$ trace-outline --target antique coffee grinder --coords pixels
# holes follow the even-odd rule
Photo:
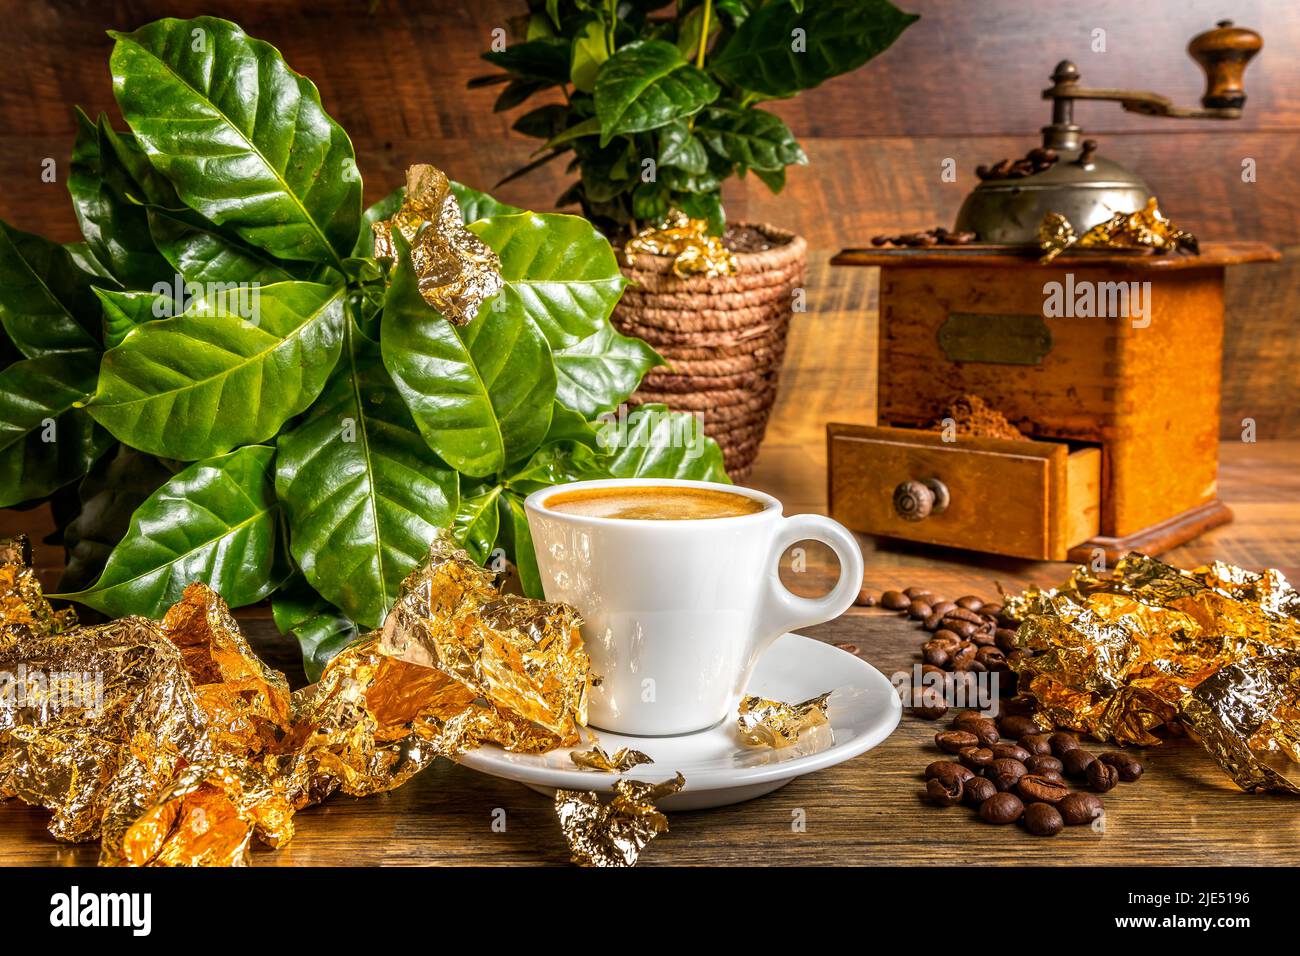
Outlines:
[[[1076,65],[1062,60],[1042,96],[1052,101],[1052,122],[1042,130],[1044,142],[1024,159],[977,170],[982,180],[961,206],[953,230],[901,237],[902,248],[844,249],[832,263],[881,267],[877,426],[828,424],[830,515],[862,532],[1040,560],[1112,560],[1131,549],[1156,554],[1232,518],[1216,491],[1225,266],[1278,259],[1277,251],[1255,242],[1204,243],[1197,254],[1174,252],[1172,243],[1108,245],[1108,224],[1119,214],[1141,213],[1154,198],[1143,178],[1101,155],[1074,120],[1078,101],[1118,101],[1127,111],[1172,118],[1239,119],[1246,98],[1242,83],[1245,66],[1263,45],[1258,33],[1224,22],[1190,41],[1189,52],[1207,74],[1201,109],[1181,109],[1154,92],[1083,88]],[[1016,426],[1029,440],[955,433],[939,425],[944,409],[955,395],[977,396]],[[1040,262],[1045,223],[1083,240]],[[1168,222],[1157,213],[1145,219],[1159,229]]]

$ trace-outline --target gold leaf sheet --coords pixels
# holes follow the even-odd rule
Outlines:
[[[293,836],[293,813],[338,791],[359,797],[397,787],[435,759],[490,740],[510,749],[536,751],[575,744],[585,719],[588,662],[579,635],[580,619],[572,607],[499,595],[487,575],[444,530],[406,582],[386,627],[346,649],[330,662],[318,683],[290,695],[283,676],[255,656],[221,598],[204,585],[191,584],[161,623],[133,617],[91,627],[60,629],[66,621],[51,613],[16,545],[1,545],[0,582],[1,632],[14,638],[0,645],[0,675],[8,675],[0,715],[0,792],[52,810],[51,834],[69,842],[100,839],[102,865],[240,865],[248,862],[252,838],[279,847]]]
[[[1199,245],[1194,235],[1177,227],[1160,211],[1156,198],[1152,196],[1143,209],[1127,213],[1116,213],[1110,219],[1095,225],[1080,235],[1065,216],[1054,212],[1046,213],[1037,233],[1038,244],[1043,254],[1039,261],[1044,264],[1052,261],[1063,252],[1073,247],[1085,249],[1150,249],[1159,253],[1186,252],[1199,254]]]
[[[569,847],[572,862],[587,867],[629,867],[635,865],[640,853],[651,840],[668,829],[668,820],[655,806],[655,802],[682,789],[686,780],[680,772],[673,778],[657,784],[623,779],[615,781],[613,799],[603,804],[595,792],[556,790],[555,806],[562,833]]]
[[[391,219],[372,223],[375,258],[396,259],[398,254],[392,231],[399,232],[408,245],[419,289],[424,299],[455,325],[462,326],[474,318],[483,302],[504,287],[499,256],[463,224],[461,212],[447,176],[432,165],[419,164],[408,167],[405,197],[401,207]]]
[[[633,265],[637,254],[673,257],[672,271],[681,279],[691,276],[716,277],[735,274],[737,267],[736,257],[725,246],[721,238],[709,234],[707,220],[689,218],[679,211],[674,210],[662,225],[644,228],[624,245],[624,256]]]
[[[639,765],[654,763],[653,759],[643,752],[625,747],[618,750],[612,755],[599,746],[594,746],[590,751],[571,751],[570,756],[573,763],[580,768],[601,772],[622,774]]]
[[[1015,643],[1029,655],[1013,655],[1012,664],[1044,724],[1075,728],[1104,741],[1144,745],[1160,743],[1156,732],[1177,721],[1190,728],[1220,766],[1244,789],[1300,791],[1300,598],[1280,571],[1257,573],[1219,563],[1186,572],[1144,555],[1130,554],[1120,561],[1112,574],[1094,574],[1081,566],[1061,588],[1045,591],[1034,589],[1007,601],[1008,612],[1021,621]]]
[[[827,708],[831,691],[803,702],[793,704],[752,696],[743,699],[738,708],[738,729],[742,741],[751,746],[763,746],[780,749],[795,745],[803,733],[828,723]]]

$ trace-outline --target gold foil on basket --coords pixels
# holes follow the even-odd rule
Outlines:
[[[756,697],[745,697],[738,707],[738,728],[742,741],[751,746],[763,746],[779,749],[794,745],[804,732],[828,723],[827,711],[828,701],[831,691],[803,702],[792,704]]]
[[[644,228],[625,244],[623,252],[631,265],[636,254],[673,257],[672,271],[681,279],[693,276],[716,277],[735,274],[737,267],[736,256],[726,248],[721,237],[709,235],[707,220],[688,218],[683,212],[673,210],[662,225]]]
[[[236,865],[248,862],[252,838],[277,847],[293,837],[293,813],[338,791],[357,797],[394,788],[435,759],[490,740],[514,750],[536,751],[579,742],[577,728],[585,722],[587,667],[576,611],[566,606],[503,596],[447,532],[441,532],[420,567],[408,577],[383,633],[373,633],[332,659],[318,683],[290,695],[284,677],[257,659],[219,596],[203,585],[191,585],[161,623],[133,616],[101,625],[60,630],[23,560],[0,561],[0,633],[20,636],[0,645],[0,793],[52,810],[51,833],[60,840],[101,840],[101,865]],[[21,559],[21,549],[0,544],[0,558]],[[395,656],[385,648],[403,649],[414,661]]]
[[[1101,249],[1151,249],[1161,253],[1186,252],[1199,254],[1198,240],[1192,234],[1180,229],[1160,212],[1156,198],[1152,196],[1143,209],[1128,213],[1117,213],[1110,219],[1093,226],[1080,236],[1065,216],[1054,212],[1046,213],[1036,235],[1043,254],[1039,261],[1044,264],[1052,261],[1063,252],[1073,247]]]
[[[635,865],[642,849],[655,837],[668,830],[668,819],[655,806],[655,802],[682,789],[686,780],[679,771],[674,778],[657,784],[621,779],[615,782],[613,799],[603,804],[595,792],[556,790],[555,807],[562,833],[569,847],[572,863],[591,867],[629,867]]]
[[[402,205],[391,219],[372,223],[375,258],[397,259],[397,251],[392,234],[395,228],[407,242],[419,289],[424,299],[455,325],[464,325],[474,318],[483,302],[504,287],[499,257],[485,242],[465,227],[458,204],[446,175],[435,166],[421,164],[408,167],[406,192]]]
[[[1029,696],[1035,699],[1039,722],[1082,730],[1103,741],[1145,745],[1160,743],[1155,732],[1179,722],[1189,728],[1220,766],[1244,789],[1300,791],[1300,687],[1300,599],[1281,573],[1273,570],[1259,574],[1220,563],[1186,572],[1146,556],[1131,553],[1119,562],[1112,574],[1097,575],[1080,566],[1064,586],[1050,591],[1031,590],[1006,601],[1007,612],[1021,621],[1015,643],[1029,655],[1015,655],[1012,664]]]
[[[611,755],[598,745],[587,751],[574,751],[570,753],[571,760],[579,767],[590,770],[622,774],[638,765],[654,763],[653,759],[643,752],[626,747],[621,748]]]

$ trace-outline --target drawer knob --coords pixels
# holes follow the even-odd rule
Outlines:
[[[910,521],[920,521],[933,514],[942,514],[947,508],[950,500],[948,491],[945,485],[937,479],[903,481],[895,489],[893,495],[894,509],[900,518]]]

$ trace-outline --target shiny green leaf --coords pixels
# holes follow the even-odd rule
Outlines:
[[[472,495],[462,496],[453,526],[454,534],[478,564],[485,566],[495,546],[499,531],[499,518],[498,499],[502,492],[502,486],[494,485]]]
[[[607,322],[593,335],[573,345],[556,351],[554,355],[558,401],[590,420],[600,414],[611,411],[634,392],[644,375],[653,367],[664,364],[662,359],[645,341],[621,335]]]
[[[590,94],[594,89],[601,66],[609,57],[604,24],[598,20],[592,20],[582,28],[572,42],[570,65],[570,79],[577,90]]]
[[[612,476],[623,478],[674,478],[729,482],[719,445],[704,434],[701,419],[688,412],[672,412],[663,404],[644,404],[630,410],[624,420],[613,420],[603,425],[600,432],[601,444],[611,455],[605,462]]]
[[[587,220],[571,215],[522,213],[510,216],[495,216],[475,222],[469,227],[501,257],[501,273],[509,289],[517,295],[528,319],[536,325],[553,349],[567,347],[595,333],[608,318],[627,284],[609,242]]]
[[[436,529],[449,525],[457,508],[457,476],[426,447],[381,360],[379,347],[348,323],[343,354],[326,387],[302,421],[279,437],[276,487],[290,526],[290,552],[313,588],[363,627],[378,627],[394,601],[402,581],[425,554]]]
[[[14,344],[27,357],[34,358],[62,351],[97,348],[100,307],[93,290],[93,277],[83,272],[64,248],[39,236],[19,231],[0,221],[0,323]]]
[[[194,300],[182,315],[145,323],[104,356],[98,389],[89,407],[96,420],[124,443],[162,457],[192,461],[224,453],[237,446],[271,439],[289,418],[304,410],[319,394],[340,353],[344,315],[344,288],[301,282],[286,282],[253,289],[236,289]]]
[[[509,554],[516,567],[520,580],[520,585],[526,596],[541,599],[545,597],[532,539],[522,497],[508,490],[499,499],[502,529],[509,550]]]
[[[617,135],[654,129],[673,120],[693,115],[717,97],[720,89],[705,73],[688,63],[671,43],[652,40],[634,42],[619,49],[602,67],[596,82],[594,96],[596,111],[601,123],[601,145]]]
[[[93,389],[100,353],[86,350],[19,360],[0,371],[0,507],[11,506],[28,500],[41,498],[84,475],[93,463],[112,443],[111,438],[77,406]]]
[[[361,635],[356,623],[340,613],[327,601],[312,589],[300,572],[296,572],[277,592],[271,603],[273,619],[281,634],[296,639],[302,650],[304,670],[308,680],[313,682],[318,681],[326,664],[338,653],[357,640]]]
[[[696,124],[695,131],[716,153],[744,168],[765,171],[778,171],[791,164],[806,164],[808,159],[782,119],[774,114],[758,108],[743,109],[711,107],[703,113]]]
[[[487,194],[452,180],[451,189],[458,202],[465,225],[490,216],[507,216],[522,213],[521,209],[500,202]]]
[[[295,275],[260,251],[237,240],[223,230],[197,216],[181,217],[160,209],[150,209],[148,215],[150,232],[159,251],[173,269],[187,282],[200,283],[254,282],[267,284],[294,279]]]
[[[829,79],[856,69],[887,49],[917,17],[901,11],[887,0],[818,0],[801,13],[787,0],[775,0],[751,12],[723,48],[712,57],[711,70],[725,81],[743,89],[770,97],[788,97],[804,89],[814,88]],[[793,42],[795,29],[802,30],[802,49]]]
[[[131,33],[112,33],[116,41],[110,62],[119,107],[154,166],[170,180],[185,203],[211,221],[234,230],[248,242],[281,258],[336,263],[350,252],[357,238],[360,222],[361,183],[349,137],[323,110],[315,85],[290,69],[272,45],[249,37],[235,24],[209,16],[190,20],[162,19]]]
[[[467,326],[456,328],[426,303],[420,294],[407,252],[403,248],[393,270],[383,314],[381,340],[384,362],[427,444],[456,470],[475,477],[497,474],[508,462],[527,456],[540,442],[548,429],[556,387],[554,362],[545,338],[525,313],[521,295],[496,295]]]
[[[278,511],[272,480],[274,449],[252,444],[225,455],[193,463],[153,492],[135,511],[124,539],[114,549],[99,580],[89,589],[58,597],[73,600],[115,617],[135,614],[159,618],[180,599],[186,585],[200,580],[218,592],[234,609],[261,600],[274,589]]]
[[[134,291],[126,292],[103,289],[95,289],[103,305],[103,335],[105,347],[110,349],[120,345],[128,333],[139,325],[167,315],[172,301],[164,297],[160,306],[160,297],[153,292]]]

